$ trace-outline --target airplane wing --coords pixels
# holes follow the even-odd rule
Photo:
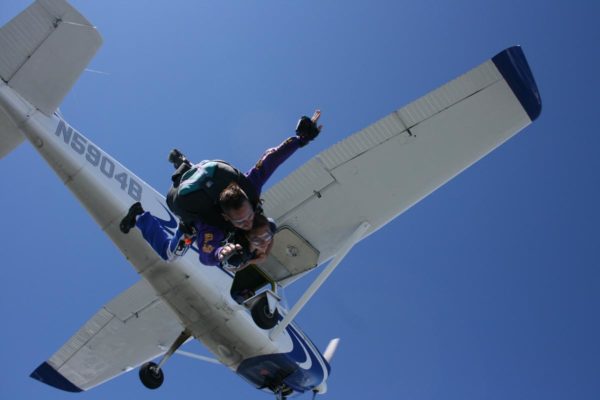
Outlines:
[[[87,390],[134,368],[164,353],[184,329],[175,315],[163,301],[159,299],[146,281],[143,279],[111,301],[99,311],[64,345],[47,361],[43,363],[32,373],[31,377],[63,390],[74,392]]]
[[[264,197],[265,214],[275,219],[279,227],[288,227],[305,240],[318,256],[318,262],[305,262],[302,268],[296,268],[278,277],[284,283],[334,256],[346,238],[352,234],[363,221],[371,225],[364,237],[374,232],[507,140],[537,118],[541,111],[541,99],[521,47],[512,47],[465,74],[320,153],[269,190]],[[273,252],[290,254],[288,241],[276,240]],[[274,256],[265,263],[265,270],[275,270],[285,267]],[[300,250],[298,257],[305,257]]]

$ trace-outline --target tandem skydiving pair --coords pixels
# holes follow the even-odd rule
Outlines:
[[[263,214],[260,197],[263,186],[277,168],[299,148],[304,146],[317,137],[323,127],[317,124],[321,114],[317,109],[311,118],[304,116],[298,121],[295,136],[290,137],[277,147],[268,149],[248,172],[243,173],[225,161],[217,160],[206,160],[194,165],[178,150],[173,150],[168,157],[176,169],[172,177],[172,185],[167,195],[167,206],[179,219],[179,225],[174,235],[170,235],[163,227],[160,220],[144,209],[141,203],[134,203],[120,223],[120,230],[126,234],[135,226],[140,230],[144,238],[164,260],[170,261],[185,254],[194,241],[198,244],[200,263],[210,266],[220,265],[232,271],[238,271],[252,264],[260,264],[266,260],[272,247],[276,227],[274,222]]]

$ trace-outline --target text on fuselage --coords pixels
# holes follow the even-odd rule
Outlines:
[[[73,151],[83,157],[93,167],[99,169],[102,174],[108,179],[113,179],[119,182],[121,190],[126,191],[129,196],[136,201],[140,201],[142,196],[142,186],[125,171],[118,171],[118,168],[112,160],[103,152],[62,120],[60,120],[54,135],[58,137],[62,136],[65,144],[69,145]]]

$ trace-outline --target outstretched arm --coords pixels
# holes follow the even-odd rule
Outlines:
[[[316,110],[309,123],[313,128],[311,132],[307,134],[302,127],[307,124],[302,124],[302,118],[297,127],[297,136],[290,137],[278,146],[267,150],[251,170],[246,173],[247,177],[256,189],[259,194],[262,190],[262,187],[279,166],[285,161],[300,147],[302,147],[317,136],[323,126],[316,125],[321,114],[320,110]]]
[[[266,182],[279,166],[293,154],[300,146],[300,140],[296,137],[291,137],[275,148],[271,148],[265,151],[261,158],[250,171],[245,174],[258,193],[261,193],[263,187]]]

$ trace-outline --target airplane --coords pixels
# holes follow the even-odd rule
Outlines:
[[[267,263],[235,274],[223,268],[203,266],[193,251],[167,264],[152,250],[136,229],[124,236],[118,225],[132,203],[140,201],[146,210],[162,219],[165,231],[172,234],[178,223],[160,194],[63,119],[57,108],[101,45],[101,35],[88,20],[64,0],[38,0],[0,29],[0,159],[27,140],[62,180],[142,278],[138,282],[102,307],[55,353],[32,372],[31,377],[56,388],[71,392],[85,391],[138,367],[142,384],[156,390],[164,380],[163,366],[182,344],[196,338],[223,364],[254,386],[281,399],[301,393],[325,394],[338,339],[333,339],[322,353],[293,320],[357,242],[362,241],[537,119],[541,112],[541,97],[522,49],[516,46],[505,49],[478,66],[419,99],[395,111],[313,157],[263,194],[265,214],[275,219],[278,227],[274,246]],[[321,266],[322,270],[296,304],[289,310],[281,304],[281,290]],[[255,295],[242,301],[233,296],[238,288],[252,289]]]

